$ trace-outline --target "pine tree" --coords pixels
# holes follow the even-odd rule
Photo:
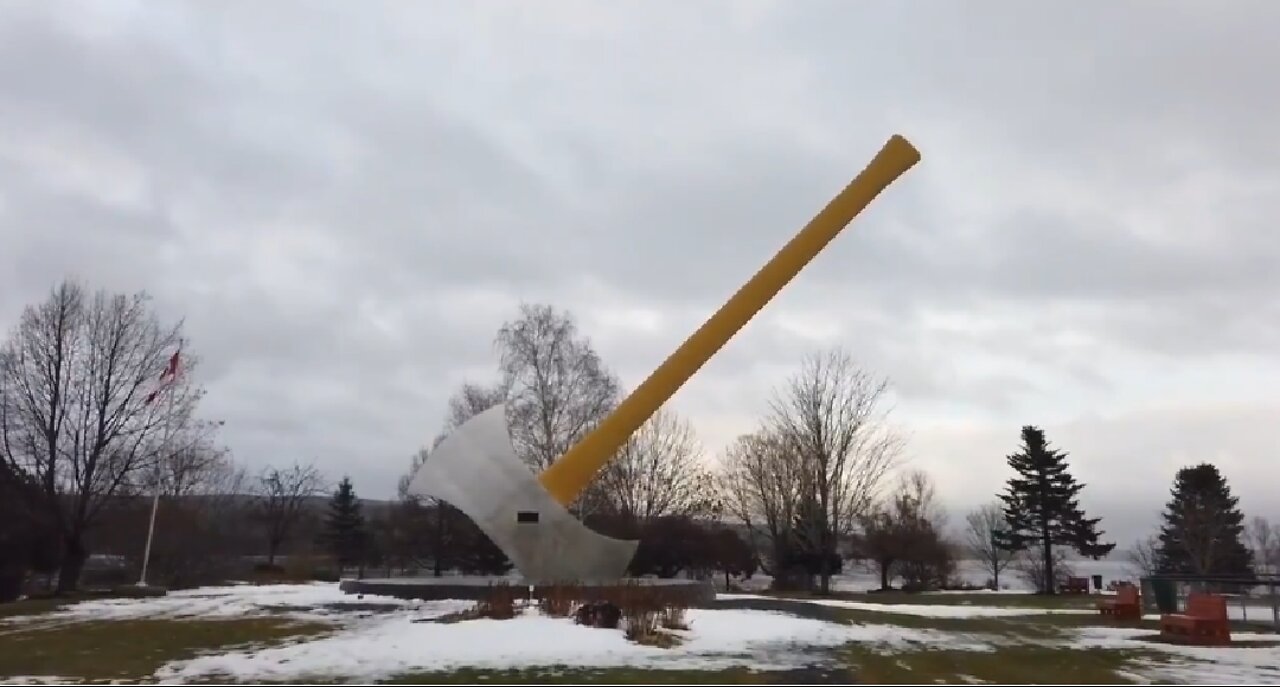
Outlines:
[[[355,494],[350,477],[344,477],[331,497],[329,509],[320,537],[322,546],[335,558],[341,570],[351,565],[362,566],[367,534],[360,503]]]
[[[1164,524],[1160,533],[1157,554],[1157,569],[1162,573],[1253,576],[1251,554],[1241,541],[1244,517],[1238,507],[1238,498],[1233,496],[1225,480],[1216,467],[1209,463],[1180,469],[1175,478],[1171,498],[1163,514]]]
[[[1098,543],[1101,533],[1097,528],[1100,518],[1086,518],[1078,504],[1078,495],[1084,485],[1077,482],[1068,471],[1066,460],[1067,454],[1050,448],[1041,429],[1032,426],[1024,426],[1021,433],[1023,444],[1020,452],[1007,456],[1008,463],[1019,475],[1008,480],[1006,493],[999,496],[1003,503],[1008,529],[998,535],[999,545],[1009,550],[1025,550],[1035,543],[1043,557],[1044,575],[1040,591],[1050,594],[1055,592],[1053,551],[1055,546],[1069,546],[1082,554],[1096,558],[1108,554],[1115,545]]]

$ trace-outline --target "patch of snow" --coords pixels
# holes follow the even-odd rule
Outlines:
[[[1091,559],[1069,560],[1067,565],[1072,575],[1092,578],[1095,574],[1103,576],[1104,584],[1116,580],[1136,580],[1137,576],[1128,562],[1118,559],[1106,559],[1095,561]],[[847,562],[843,573],[832,577],[832,588],[837,591],[856,592],[869,591],[880,587],[880,577],[873,566],[864,561]],[[955,580],[974,586],[985,585],[991,577],[982,561],[967,559],[956,560]],[[1028,593],[1034,590],[1024,577],[1015,570],[1007,569],[1000,574],[1001,593]],[[755,575],[748,583],[767,576]],[[896,583],[901,581],[896,579],[890,581]]]
[[[174,591],[162,597],[101,599],[83,601],[52,612],[33,616],[17,616],[11,620],[38,619],[45,621],[120,620],[153,617],[178,618],[200,617],[218,619],[280,615],[302,620],[330,620],[338,616],[349,616],[360,607],[423,609],[424,602],[382,596],[366,595],[362,598],[344,593],[333,583],[280,585],[231,585]],[[454,610],[459,610],[461,602],[444,602]],[[451,612],[446,608],[438,610],[442,613]]]
[[[848,561],[842,573],[832,576],[831,585],[833,590],[843,592],[866,592],[880,588],[880,577],[874,566],[864,561]],[[1067,565],[1073,575],[1091,578],[1095,574],[1103,576],[1104,584],[1119,580],[1136,580],[1137,576],[1130,563],[1119,559],[1106,559],[1100,560],[1083,559],[1069,561]],[[956,560],[955,580],[974,586],[986,585],[990,577],[983,562],[971,559]],[[952,593],[999,593],[1004,594],[1031,593],[1035,590],[1016,570],[1006,569],[1000,575],[1001,589],[997,592],[988,590]],[[739,579],[734,582],[745,591],[761,591],[769,588],[772,578],[766,573],[758,573],[747,579]],[[900,580],[896,577],[891,580],[891,584],[900,584]]]
[[[899,614],[935,618],[971,618],[1063,614],[1069,615],[1076,614],[1096,615],[1097,611],[1093,609],[1052,609],[1025,607],[995,607],[966,605],[888,604],[831,599],[794,599],[814,604],[862,611]]]
[[[1280,646],[1240,646],[1214,647],[1168,644],[1143,640],[1157,634],[1149,629],[1110,627],[1086,627],[1080,629],[1070,645],[1077,648],[1106,648],[1136,650],[1164,653],[1170,658],[1169,662],[1145,660],[1136,661],[1134,667],[1139,669],[1145,678],[1156,681],[1196,684],[1280,684]],[[1275,642],[1280,639],[1275,634],[1232,632],[1232,641],[1264,641]]]
[[[685,613],[689,630],[676,633],[684,640],[678,647],[667,649],[638,645],[625,639],[622,631],[581,627],[569,619],[547,617],[530,608],[514,619],[502,621],[482,619],[451,623],[415,622],[411,613],[393,613],[362,620],[333,634],[282,646],[200,657],[167,665],[155,676],[164,681],[215,678],[243,681],[293,680],[332,675],[369,680],[409,673],[455,670],[464,666],[490,669],[563,666],[588,667],[628,666],[633,667],[716,669],[740,665],[764,670],[800,667],[821,659],[812,650],[863,641],[888,651],[912,646],[945,644],[973,651],[991,650],[991,646],[933,631],[874,625],[843,625],[767,611],[690,609]]]

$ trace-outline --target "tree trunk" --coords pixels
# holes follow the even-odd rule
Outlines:
[[[1051,595],[1055,594],[1054,575],[1053,565],[1052,542],[1046,531],[1045,535],[1043,549],[1044,571],[1044,593]]]
[[[881,583],[881,590],[889,590],[889,573],[890,563],[886,561],[880,561]]]
[[[65,539],[62,563],[60,567],[57,585],[55,593],[60,595],[77,590],[79,580],[88,556],[85,550],[81,535],[70,535]]]
[[[443,541],[444,504],[441,502],[437,504],[436,511],[435,525],[433,535],[433,571],[435,577],[442,577]]]
[[[13,602],[17,600],[21,595],[26,577],[26,571],[24,566],[11,564],[0,564],[0,604]]]
[[[825,517],[823,517],[820,531],[817,538],[819,546],[819,590],[821,595],[826,596],[830,591],[830,579],[832,575],[829,552],[834,549],[831,534],[825,523]],[[826,506],[824,497],[822,506],[824,515]]]

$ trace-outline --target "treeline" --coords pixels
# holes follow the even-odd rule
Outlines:
[[[1116,544],[1100,542],[1099,518],[1087,518],[1078,503],[1083,486],[1071,476],[1066,453],[1052,447],[1039,427],[1023,427],[1021,451],[1006,457],[1015,474],[997,500],[968,514],[963,535],[969,552],[991,575],[990,585],[995,586],[1001,573],[1011,568],[1039,592],[1052,593],[1074,574],[1067,551],[1095,559],[1109,554]],[[1160,515],[1160,531],[1131,545],[1127,555],[1134,576],[1179,575],[1248,581],[1260,575],[1280,575],[1280,530],[1264,517],[1256,516],[1247,523],[1225,478],[1213,464],[1203,463],[1179,469],[1172,480],[1171,497]]]
[[[330,577],[345,572],[502,574],[511,564],[469,519],[448,505],[415,498],[407,489],[411,475],[443,437],[479,412],[503,403],[516,452],[532,471],[546,468],[614,409],[626,391],[567,313],[546,305],[526,305],[497,331],[494,377],[465,383],[451,393],[437,438],[408,459],[396,501],[373,510],[363,507],[350,478],[335,483],[302,461],[249,474],[216,440],[221,423],[200,417],[199,359],[183,346],[183,374],[168,386],[164,402],[156,402],[156,381],[183,339],[181,324],[161,324],[144,295],[115,295],[66,281],[43,302],[27,308],[0,351],[0,597],[34,573],[59,593],[76,589],[90,552],[118,556],[127,575],[139,571],[154,492],[160,491],[158,523],[147,580],[175,587],[220,581],[242,574],[247,560],[263,575]],[[1070,571],[1065,550],[1096,557],[1110,553],[1097,519],[1086,517],[1064,453],[1051,447],[1040,428],[1024,427],[1020,449],[1004,458],[1012,474],[998,500],[967,515],[956,541],[928,474],[899,469],[904,440],[890,418],[888,381],[860,367],[848,353],[838,348],[811,354],[764,400],[757,425],[710,461],[689,422],[665,407],[640,428],[570,509],[597,531],[642,542],[630,572],[635,575],[744,577],[763,571],[777,588],[825,591],[850,560],[865,561],[878,571],[883,588],[932,589],[956,585],[956,558],[968,555],[986,564],[993,587],[1011,566],[1038,588],[1051,593]],[[1135,549],[1154,570],[1243,574],[1276,570],[1276,537],[1268,523],[1257,519],[1247,530],[1224,481],[1210,465],[1179,472],[1160,536]]]

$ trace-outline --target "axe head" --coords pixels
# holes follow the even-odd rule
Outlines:
[[[537,477],[514,453],[503,405],[497,405],[471,418],[441,442],[414,474],[408,487],[408,494],[445,501],[471,518],[499,549],[503,551],[529,584],[614,581],[624,575],[639,542],[608,538],[586,527],[544,489]]]

